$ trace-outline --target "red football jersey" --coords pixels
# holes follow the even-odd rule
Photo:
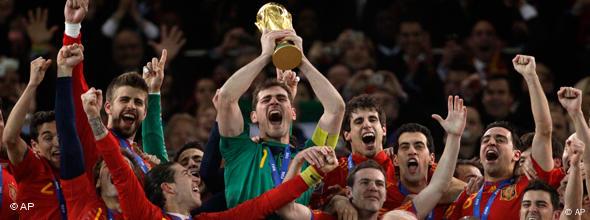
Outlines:
[[[566,174],[563,169],[564,168],[554,168],[554,169],[550,171],[548,184],[552,187],[556,189],[560,187],[562,179],[565,178]]]
[[[494,201],[490,208],[488,219],[495,219],[508,220],[512,219],[517,220],[519,219],[520,204],[522,200],[524,190],[530,182],[526,176],[514,177],[517,178],[514,183],[502,188],[498,193],[494,200]],[[464,190],[460,195],[458,199],[450,206],[444,216],[449,219],[459,219],[464,216],[474,216],[473,210],[474,206],[473,205],[476,199],[477,193],[467,195]],[[480,202],[480,213],[482,216],[489,199],[494,193],[501,183],[497,182],[493,183],[487,181],[484,186]],[[549,179],[550,172],[544,171],[533,158],[533,166],[538,175],[539,179],[547,182]]]
[[[344,157],[339,159],[339,167],[328,173],[326,175],[320,188],[314,192],[312,196],[311,207],[314,209],[320,209],[329,202],[328,200],[330,196],[328,187],[337,185],[342,188],[346,188],[346,180],[349,172],[348,157]],[[383,206],[382,210],[391,210],[401,205],[405,197],[399,191],[397,186],[398,180],[395,174],[395,168],[391,160],[384,151],[380,151],[373,159],[382,166],[386,172],[387,188],[386,200]],[[352,159],[355,165],[361,163],[369,159],[357,154],[352,154]]]
[[[14,220],[18,219],[18,215],[17,211],[13,210],[9,206],[16,201],[17,191],[17,185],[15,180],[13,176],[8,172],[7,168],[2,167],[2,202],[0,212],[0,219],[5,220]]]
[[[81,175],[73,179],[65,180],[61,180],[64,196],[66,200],[68,215],[68,219],[107,219],[108,214],[107,208],[103,201],[96,193],[95,187],[85,175]],[[116,213],[112,213],[114,219],[126,219],[121,215]]]
[[[59,204],[55,187],[53,183],[53,178],[59,176],[59,171],[53,168],[48,164],[47,160],[36,155],[29,149],[27,149],[23,160],[17,165],[9,164],[14,172],[14,177],[18,185],[17,189],[18,193],[16,199],[19,206],[17,210],[21,219],[46,219],[61,220],[61,215],[59,209]]]

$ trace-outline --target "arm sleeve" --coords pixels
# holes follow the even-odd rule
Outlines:
[[[164,142],[164,137],[161,114],[161,98],[160,94],[149,94],[148,99],[148,103],[147,114],[145,119],[142,124],[142,139],[143,149],[147,154],[154,155],[163,162],[167,162],[169,161],[166,149]]]
[[[225,198],[225,193],[223,192],[217,192],[211,197],[202,203],[201,207],[198,208],[191,211],[191,215],[196,215],[201,213],[212,212],[221,212],[227,210],[227,206]]]
[[[307,190],[308,186],[300,175],[263,194],[258,197],[247,201],[233,208],[223,212],[211,213],[207,213],[196,216],[195,219],[203,219],[207,220],[212,219],[231,219],[232,217],[239,216],[244,219],[261,219],[294,200]]]
[[[85,171],[88,178],[93,182],[93,172],[92,170],[94,165],[98,159],[98,153],[95,144],[95,140],[86,115],[83,108],[80,96],[88,90],[88,86],[84,77],[83,70],[83,61],[73,68],[72,77],[72,94],[74,105],[76,129],[83,148],[82,152],[84,156]],[[63,45],[68,45],[76,43],[81,44],[82,33],[81,33],[75,38],[63,34]]]
[[[163,215],[162,210],[151,203],[149,201],[146,197],[141,184],[125,160],[121,152],[119,143],[112,133],[110,133],[104,138],[96,141],[96,146],[102,155],[107,166],[112,176],[113,183],[119,193],[118,197],[122,211],[128,219],[162,219]]]
[[[205,183],[212,192],[220,192],[224,191],[224,180],[223,175],[218,175],[220,169],[222,158],[219,146],[220,141],[220,137],[218,124],[219,123],[215,122],[212,128],[210,133],[201,165],[200,172],[201,177]]]
[[[57,132],[59,137],[59,143],[61,156],[60,163],[60,172],[61,178],[66,180],[76,178],[84,173],[84,165],[83,154],[81,149],[81,145],[75,126],[74,107],[72,93],[72,81],[71,77],[61,77],[56,79],[56,90],[55,113]]]
[[[544,171],[537,162],[531,154],[531,157],[534,170],[536,171],[539,179],[547,183],[551,182],[550,181],[551,175],[550,171]]]

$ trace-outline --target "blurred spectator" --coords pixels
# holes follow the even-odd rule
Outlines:
[[[483,176],[482,173],[483,168],[479,162],[480,161],[474,160],[458,160],[457,163],[454,175],[454,177],[466,183],[467,183],[472,179]]]
[[[343,88],[346,84],[350,78],[352,74],[350,69],[345,65],[341,64],[334,64],[327,72],[327,77],[330,82],[335,88],[341,92]]]
[[[495,75],[497,76],[492,76],[487,79],[487,83],[483,91],[482,101],[483,109],[482,114],[482,118],[483,124],[488,124],[494,121],[509,120],[512,114],[512,108],[515,101],[514,94],[509,78],[499,75]]]
[[[196,82],[194,87],[193,94],[188,101],[184,111],[196,116],[198,115],[197,111],[199,111],[200,107],[212,106],[212,99],[215,94],[215,92],[218,87],[212,79],[208,78],[202,78]]]
[[[468,46],[473,57],[473,64],[479,74],[484,78],[493,74],[507,74],[509,66],[503,61],[501,53],[502,45],[496,34],[496,30],[490,21],[480,20],[474,25],[470,36],[467,42]]]
[[[209,135],[216,118],[217,113],[216,110],[213,105],[204,105],[200,106],[196,113],[196,119],[197,123],[196,125],[197,129],[196,134],[197,140],[202,143],[207,143]]]
[[[137,0],[119,0],[119,5],[115,12],[103,25],[101,30],[105,36],[113,38],[119,29],[121,23],[127,14],[134,23],[135,27],[139,29],[147,38],[152,40],[157,38],[159,34],[159,31],[156,25],[149,21],[144,18],[140,12]]]
[[[355,71],[362,70],[368,68],[374,68],[376,64],[375,61],[374,47],[372,42],[362,32],[350,30],[346,30],[340,34],[336,43],[341,53],[340,56],[340,62],[347,65]]]
[[[178,150],[186,143],[192,141],[197,141],[197,120],[192,116],[188,114],[184,113],[182,114],[177,114],[173,115],[167,124],[164,131],[166,147],[169,155],[175,155]]]
[[[479,112],[475,108],[467,106],[467,117],[466,126],[463,134],[461,138],[461,145],[459,154],[459,158],[464,159],[468,159],[479,158],[480,144],[480,140],[483,130],[484,126],[482,123]]]
[[[570,129],[574,129],[568,126],[569,122],[569,119],[560,104],[556,102],[551,102],[550,100],[549,104],[550,108],[550,112],[553,125],[553,130],[552,137],[553,137],[559,141],[557,142],[564,143],[570,132]]]

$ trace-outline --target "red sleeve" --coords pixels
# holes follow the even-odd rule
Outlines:
[[[96,193],[95,188],[88,178],[86,178],[83,174],[73,179],[63,180],[65,179],[59,180],[62,186],[64,198],[65,198],[67,207],[68,215],[71,218],[78,218],[84,216],[86,210],[87,211],[87,207],[98,207],[99,203]]]
[[[462,217],[462,208],[468,197],[465,191],[463,191],[457,199],[449,206],[444,215],[444,219],[448,219],[453,220],[458,219]]]
[[[162,209],[152,204],[146,197],[142,186],[125,160],[121,152],[118,140],[115,138],[111,132],[106,137],[100,140],[96,141],[97,148],[102,155],[111,174],[115,187],[119,193],[118,197],[122,211],[128,219],[162,219],[163,217]]]
[[[206,213],[198,215],[194,219],[204,220],[225,219],[231,219],[239,216],[243,219],[262,219],[276,210],[284,206],[297,198],[309,188],[301,176],[298,176],[261,195],[253,199],[251,199],[233,208],[223,212],[211,213]]]
[[[14,210],[8,206],[16,201],[16,191],[17,187],[13,176],[4,168],[3,168],[1,173],[2,177],[2,202],[0,210],[0,219],[12,220],[13,218],[14,220],[18,219],[18,213]]]
[[[538,179],[545,181],[547,183],[551,182],[550,181],[551,174],[550,172],[552,171],[545,171],[542,169],[534,158],[534,157],[531,156],[532,163],[534,168],[537,173]]]
[[[560,187],[562,179],[565,178],[566,174],[563,169],[564,168],[556,168],[550,171],[550,179],[548,183],[550,186],[556,189]]]
[[[73,95],[77,132],[83,148],[85,170],[89,180],[93,181],[93,170],[94,165],[98,159],[98,153],[96,148],[93,134],[82,106],[82,104],[80,96],[88,90],[88,86],[84,77],[83,70],[83,61],[73,69],[72,82],[72,95]],[[76,43],[81,44],[81,34],[79,34],[77,38],[73,38],[64,34],[63,37],[63,45],[68,45]]]
[[[38,176],[31,175],[31,171],[39,172],[45,170],[45,168],[40,158],[39,158],[33,153],[31,149],[26,149],[24,159],[16,165],[10,163],[10,166],[13,171],[13,175],[15,180],[19,183],[24,181],[26,179],[35,178]]]
[[[403,204],[399,207],[394,210],[399,210],[406,211],[412,213],[417,216],[418,213],[417,213],[415,205],[412,200],[409,201]]]

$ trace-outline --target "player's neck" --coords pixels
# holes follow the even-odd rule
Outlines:
[[[289,135],[285,135],[285,136],[278,138],[274,138],[266,136],[265,137],[261,137],[261,139],[265,141],[269,141],[278,142],[283,144],[287,144],[291,143],[289,142],[290,140]]]
[[[187,216],[190,216],[189,209],[187,208],[183,205],[177,202],[166,199],[166,203],[164,208],[166,212],[171,213],[175,213]],[[171,202],[168,202],[169,201]]]
[[[487,182],[492,182],[494,183],[502,181],[510,178],[513,176],[512,173],[513,172],[507,172],[502,175],[491,175],[485,172],[484,173],[484,180]]]
[[[403,186],[411,192],[413,193],[417,193],[424,189],[428,184],[428,180],[427,177],[422,178],[421,180],[416,182],[407,180],[407,178],[403,178],[403,176],[404,175],[400,174],[401,179],[400,177]]]
[[[358,209],[358,219],[361,220],[377,220],[379,216],[379,212],[374,211],[370,211],[361,209]]]
[[[122,137],[130,143],[134,143],[136,132],[133,132],[131,136],[124,138],[126,137]],[[121,135],[121,132],[120,132],[113,128],[110,122],[109,122],[107,126],[108,129],[117,133],[117,135]]]
[[[120,202],[119,204],[118,197],[116,196],[107,196],[103,195],[102,198],[105,203],[106,207],[110,210],[115,210],[119,213],[123,212],[122,211],[120,207]]]

